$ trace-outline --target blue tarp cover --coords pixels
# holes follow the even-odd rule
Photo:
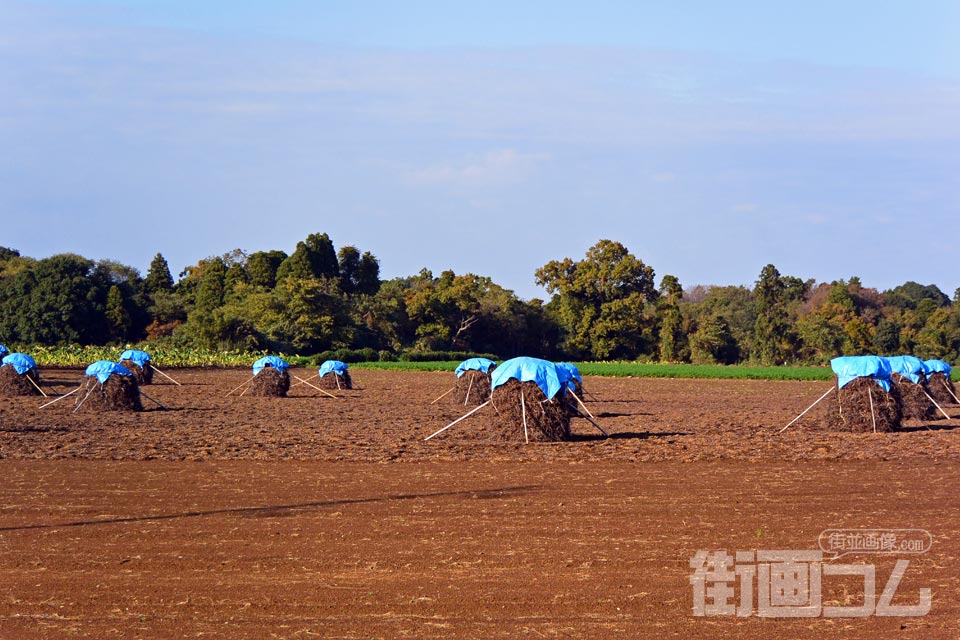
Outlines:
[[[540,359],[528,357],[518,357],[506,361],[496,368],[491,377],[491,391],[499,386],[506,383],[511,379],[516,379],[522,382],[535,382],[548,399],[552,399],[571,379],[570,373],[566,370],[558,367],[552,362]]]
[[[105,383],[110,376],[114,374],[129,376],[132,375],[130,371],[118,363],[106,360],[101,360],[91,364],[86,369],[85,376],[95,376],[101,384]]]
[[[565,362],[555,363],[557,367],[564,369],[569,373],[571,378],[582,384],[583,381],[580,373],[577,367],[571,363]]]
[[[873,378],[885,391],[889,392],[891,371],[890,365],[886,358],[875,356],[846,356],[831,359],[831,368],[838,377],[838,388],[842,388],[847,384],[857,378],[862,377]]]
[[[33,358],[25,354],[19,353],[12,353],[3,357],[0,361],[4,365],[10,365],[15,369],[18,375],[22,375],[27,372],[36,368],[36,364]]]
[[[949,377],[953,368],[945,361],[937,359],[925,360],[924,363],[930,373],[942,373]]]
[[[341,377],[348,371],[348,365],[342,361],[328,360],[322,363],[318,373],[321,378],[332,372]]]
[[[469,358],[460,363],[455,370],[455,373],[458,378],[462,376],[467,370],[474,370],[481,371],[484,373],[489,373],[490,366],[495,366],[495,361],[485,358]]]
[[[151,357],[146,351],[129,349],[122,352],[119,359],[120,361],[129,360],[133,362],[142,368],[149,362],[151,361]]]
[[[897,373],[911,380],[914,384],[918,384],[921,379],[921,374],[926,375],[927,369],[923,361],[913,356],[905,355],[886,358],[891,368],[891,373]]]
[[[9,353],[9,349],[7,349],[4,345],[0,345],[0,358],[1,358]]]
[[[257,360],[253,365],[253,374],[255,375],[259,374],[262,369],[268,366],[277,369],[281,372],[286,371],[289,367],[288,363],[279,357],[275,356],[266,356]]]

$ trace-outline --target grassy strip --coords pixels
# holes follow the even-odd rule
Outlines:
[[[396,371],[446,371],[453,372],[460,363],[460,361],[436,361],[414,362],[382,362],[372,362],[354,363],[349,365],[350,368]]]
[[[833,375],[828,366],[783,366],[779,367],[669,364],[622,362],[585,362],[576,364],[582,374],[592,376],[622,377],[718,379],[798,380],[821,381],[833,380]],[[235,351],[222,351],[142,343],[131,347],[146,351],[150,354],[157,367],[246,367],[265,354]],[[82,346],[74,345],[54,347],[39,345],[29,346],[7,346],[13,350],[29,354],[42,366],[59,366],[82,367],[98,360],[117,360],[125,347],[109,346]],[[397,362],[367,362],[350,364],[352,368],[397,371],[453,371],[460,361],[439,361],[413,362],[401,361]],[[278,354],[293,366],[314,366],[312,357]],[[960,382],[960,367],[953,369],[952,379]]]
[[[617,377],[694,378],[788,380],[833,380],[833,374],[828,367],[766,367],[744,366],[656,364],[623,362],[586,362],[576,364],[582,375]],[[375,369],[401,371],[453,371],[459,363],[455,361],[436,361],[432,362],[380,362],[358,363],[350,366],[359,369]]]
[[[833,379],[833,373],[829,367],[772,366],[768,367],[739,365],[740,366],[635,363],[613,362],[596,362],[592,363],[578,363],[579,370],[584,375],[624,377],[683,378],[706,379],[735,379],[828,381]]]

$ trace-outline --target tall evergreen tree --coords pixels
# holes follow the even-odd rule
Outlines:
[[[324,234],[310,234],[304,241],[298,242],[294,253],[281,264],[277,272],[277,281],[288,277],[301,278],[337,278],[339,274],[339,266],[335,249],[328,235]]]
[[[659,291],[660,295],[657,306],[660,324],[659,343],[659,356],[661,362],[677,362],[683,360],[682,356],[684,336],[682,330],[682,320],[680,307],[683,291],[679,281],[675,276],[665,275],[662,280]]]
[[[145,281],[145,286],[147,293],[152,295],[159,292],[170,292],[173,288],[174,282],[170,272],[167,260],[158,252],[150,264]]]

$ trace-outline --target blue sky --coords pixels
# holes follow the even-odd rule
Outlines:
[[[337,246],[353,244],[380,257],[383,277],[410,275],[423,267],[485,274],[526,298],[545,295],[533,282],[533,270],[554,258],[579,257],[600,238],[618,239],[662,276],[673,273],[684,284],[752,284],[765,264],[774,263],[782,273],[824,281],[858,275],[866,285],[885,289],[912,279],[953,293],[960,281],[950,262],[960,210],[960,117],[960,2],[808,2],[791,4],[762,2],[374,2],[114,0],[0,1],[0,212],[4,244],[36,258],[67,251],[124,262],[143,270],[159,250],[176,272],[204,257],[233,249],[289,251],[310,232],[328,232]]]

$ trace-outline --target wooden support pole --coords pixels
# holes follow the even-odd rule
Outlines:
[[[48,397],[47,395],[40,387],[30,376],[25,373],[26,374],[23,374],[31,383],[44,397]]]
[[[299,384],[304,384],[308,381],[313,379],[314,378],[319,377],[317,376],[319,375],[315,374],[306,379],[291,385],[291,388],[297,386],[301,385]]]
[[[812,404],[778,432],[781,433],[788,428],[802,417],[815,406],[818,404],[832,392],[837,387],[831,386],[831,388]]]
[[[468,385],[468,389],[466,393],[464,404],[464,406],[467,406],[469,399],[470,391],[471,391],[474,380],[474,379],[472,375]]]
[[[238,390],[242,387],[250,383],[256,376],[256,374],[250,377],[250,378],[227,393],[224,397],[228,397],[229,396]]]
[[[337,399],[337,396],[334,395],[316,386],[297,376],[293,376],[302,383],[314,389],[319,391],[332,398]]]
[[[521,397],[522,419],[524,431],[525,443],[528,444],[529,442],[527,422],[526,415],[526,408],[524,395],[521,389]]]
[[[960,401],[950,388],[950,387],[945,378],[942,381],[945,388],[952,397],[957,404],[960,404]]]
[[[926,396],[935,407],[943,414],[945,418],[949,420],[951,417],[944,410],[922,386],[920,388]]]
[[[178,386],[182,386],[180,383],[156,367],[152,364],[150,364],[151,369],[163,376]]]
[[[446,396],[450,393],[455,390],[456,387],[454,386],[430,403],[432,405],[439,401],[441,399]]]
[[[873,431],[875,434],[877,430],[876,427],[876,419],[875,415],[873,399],[872,394],[872,389],[868,388],[868,394],[871,412],[872,423],[873,427]]]
[[[436,432],[425,438],[424,437],[424,441],[428,440],[432,438],[453,426],[488,405],[492,401],[488,401],[482,404],[475,408]]]
[[[72,391],[57,398],[40,406],[39,409],[49,406],[63,399],[72,395],[81,389],[80,386]]]
[[[91,388],[83,399],[75,408],[73,412],[74,413],[75,413],[81,408],[84,403],[94,390],[97,387],[93,386]]]
[[[571,390],[568,392],[576,399],[579,404],[587,414],[585,417],[590,422],[607,437],[609,437],[609,433],[604,430],[596,421],[581,399]]]

